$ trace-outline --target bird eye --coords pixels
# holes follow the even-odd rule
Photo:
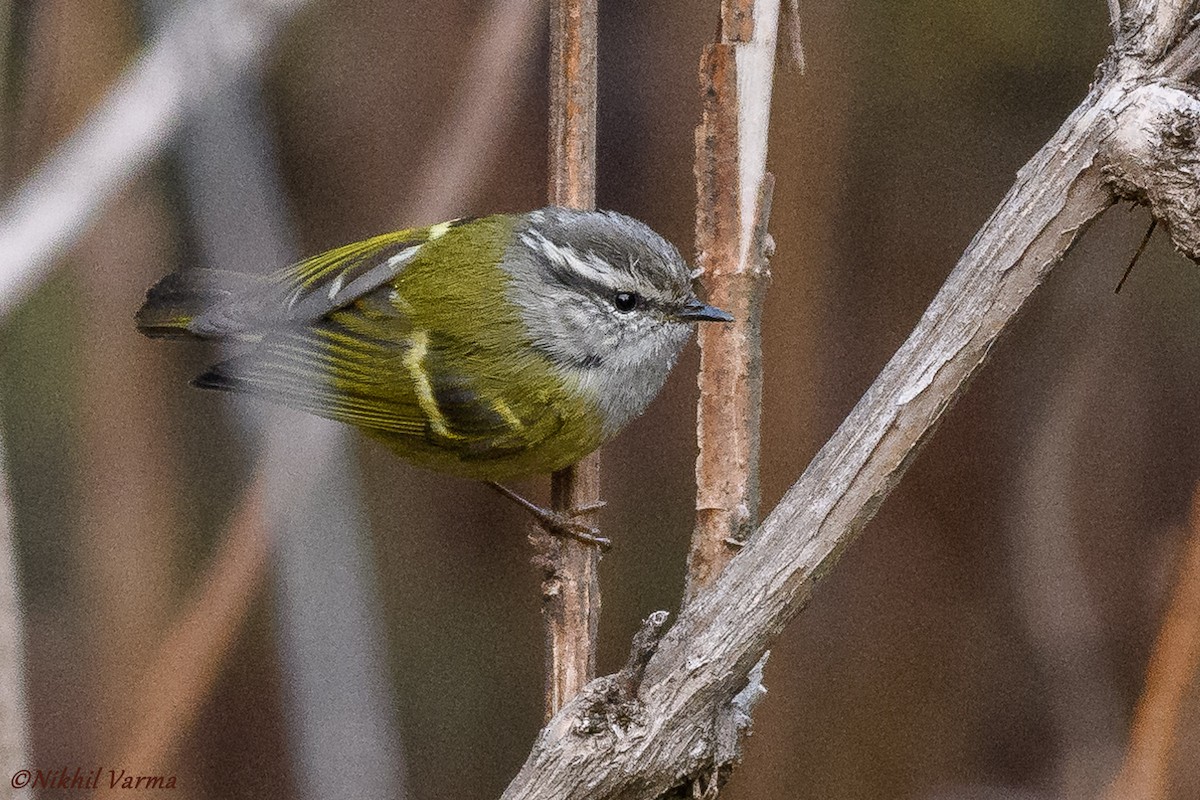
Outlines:
[[[630,312],[638,305],[640,298],[638,294],[630,292],[617,292],[613,298],[614,305],[619,312]]]

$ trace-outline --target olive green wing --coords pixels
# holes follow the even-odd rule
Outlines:
[[[551,407],[532,402],[513,407],[472,379],[471,345],[429,330],[415,329],[392,302],[386,285],[310,324],[279,329],[265,336],[250,352],[220,363],[194,381],[200,387],[244,392],[356,426],[383,437],[413,437],[464,459],[498,458],[521,450],[552,436],[564,423]]]
[[[395,231],[333,249],[263,277],[215,270],[188,269],[167,276],[148,292],[147,302],[139,314],[139,326],[150,335],[174,335],[182,333],[201,338],[257,341],[280,327],[294,327],[311,324],[394,280],[407,266],[419,257],[424,246],[471,220],[461,219],[422,228]]]

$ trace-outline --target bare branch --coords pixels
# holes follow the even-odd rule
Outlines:
[[[306,0],[208,0],[181,8],[79,129],[64,141],[0,209],[0,251],[6,255],[4,268],[0,273],[0,317],[4,317],[41,278],[54,261],[86,231],[99,208],[122,189],[160,154],[182,119],[197,108],[214,91],[257,59],[282,22]]]
[[[717,774],[728,765],[718,747],[720,724],[771,641],[806,605],[815,586],[862,530],[1023,305],[1086,227],[1117,199],[1110,178],[1114,161],[1127,157],[1128,148],[1113,145],[1126,114],[1135,112],[1147,87],[1159,80],[1168,64],[1192,63],[1195,52],[1149,64],[1139,58],[1106,64],[1102,78],[1044,147],[1022,169],[1007,196],[978,233],[913,332],[810,466],[711,586],[695,596],[661,642],[647,669],[639,696],[643,705],[638,721],[619,732],[588,730],[573,724],[584,716],[595,683],[547,724],[525,765],[503,795],[508,800],[543,798],[652,798]],[[1172,38],[1181,47],[1196,44],[1190,35]]]
[[[551,204],[579,208],[595,208],[597,56],[597,0],[554,0],[551,6],[550,35],[550,162],[549,195]],[[571,539],[552,540],[539,563],[547,571],[543,586],[543,614],[545,619],[547,676],[545,713],[547,721],[596,674],[595,658],[600,609],[599,548]],[[552,477],[552,506],[559,511],[573,514],[592,527],[597,527],[596,510],[601,506],[600,457],[598,451]]]
[[[1135,54],[1151,62],[1157,62],[1179,37],[1187,31],[1190,17],[1196,13],[1196,0],[1135,0],[1125,18],[1125,31],[1133,38]]]
[[[702,120],[696,131],[696,172],[698,196],[696,232],[697,257],[709,302],[733,314],[734,323],[700,327],[701,366],[699,379],[696,525],[689,554],[685,603],[712,582],[733,555],[733,550],[759,522],[759,463],[761,391],[761,310],[769,275],[767,229],[773,183],[766,171],[767,139],[780,9],[778,0],[743,0],[722,5],[721,40],[705,47],[701,62]]]

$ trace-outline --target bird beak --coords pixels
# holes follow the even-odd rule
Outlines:
[[[675,314],[675,318],[680,321],[687,322],[711,321],[722,322],[731,322],[735,319],[728,313],[715,307],[706,304],[696,298],[692,298]]]

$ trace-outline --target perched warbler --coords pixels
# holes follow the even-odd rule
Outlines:
[[[245,351],[219,363],[193,381],[198,387],[244,392],[353,425],[419,466],[491,482],[556,470],[578,461],[614,435],[657,395],[696,321],[730,321],[732,317],[696,298],[690,271],[676,249],[643,223],[612,211],[582,211],[553,207],[522,214],[501,214],[388,233],[325,252],[266,276],[193,268],[168,275],[151,288],[136,318],[138,329],[151,337],[186,337],[244,343]]]

